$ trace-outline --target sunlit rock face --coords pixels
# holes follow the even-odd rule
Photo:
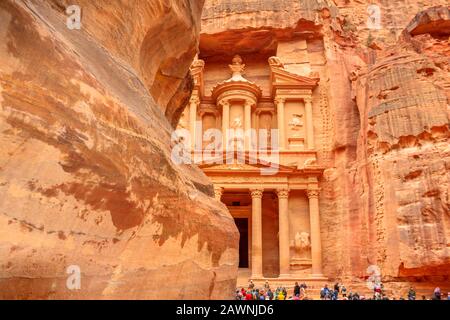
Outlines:
[[[374,195],[367,199],[366,205],[374,220],[373,237],[377,259],[386,277],[415,277],[448,276],[450,272],[450,217],[449,170],[450,158],[449,107],[448,100],[450,91],[449,58],[450,13],[447,7],[430,9],[418,14],[407,27],[394,47],[388,47],[380,53],[375,62],[360,70],[360,74],[355,76],[355,98],[360,113],[361,127],[357,158],[358,162],[367,164],[365,169],[368,174],[367,185]]]
[[[123,2],[77,0],[82,12],[81,30],[67,28],[66,8],[73,2],[62,0],[0,1],[0,298],[175,299],[211,299],[231,297],[236,282],[238,233],[233,221],[224,205],[215,200],[212,185],[200,170],[189,165],[176,165],[171,159],[171,132],[190,94],[193,82],[187,72],[197,50],[202,1],[186,0]],[[81,270],[81,286],[78,290],[73,276]]]
[[[447,287],[450,282],[450,187],[449,100],[450,96],[449,49],[450,21],[448,3],[442,0],[422,1],[371,1],[372,8],[364,1],[341,0],[227,1],[206,0],[202,18],[200,56],[212,61],[221,59],[219,55],[247,54],[255,57],[277,55],[289,71],[303,75],[313,72],[319,73],[321,79],[317,93],[320,97],[320,105],[314,105],[314,127],[319,158],[318,165],[327,168],[321,183],[320,208],[324,274],[329,278],[362,285],[373,270],[379,270],[387,288],[401,294],[412,283],[424,290],[436,285]]]

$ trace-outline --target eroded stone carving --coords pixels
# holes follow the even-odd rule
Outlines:
[[[246,65],[244,64],[242,59],[239,55],[235,55],[233,59],[232,60],[232,64],[229,65],[229,67],[232,72],[232,76],[231,80],[236,81],[242,81],[242,80],[246,81],[243,77],[244,72],[245,68]]]
[[[234,129],[238,129],[242,128],[242,122],[241,117],[238,117],[234,118],[231,126]]]
[[[310,250],[311,246],[309,233],[304,231],[302,232],[297,232],[291,246],[294,248],[296,254],[300,256],[301,255],[305,252]]]
[[[294,137],[299,137],[300,135],[300,131],[304,124],[303,119],[303,114],[293,114],[292,118],[291,119],[288,124],[292,131],[294,131],[294,134],[291,136]]]

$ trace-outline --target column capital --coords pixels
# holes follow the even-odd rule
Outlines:
[[[276,96],[274,100],[277,104],[284,104],[286,102],[286,98],[285,97],[277,96]]]
[[[313,100],[311,96],[308,96],[303,98],[304,102],[308,104],[308,103],[311,104],[312,104],[312,100]]]
[[[222,99],[224,100],[221,100],[217,103],[223,107],[227,107],[230,106],[230,102],[228,100]]]
[[[281,189],[277,189],[276,192],[279,199],[287,199],[289,195],[289,189],[285,188],[279,188]]]
[[[312,187],[314,188],[308,188],[307,191],[308,198],[317,198],[319,197],[320,189],[316,187]]]
[[[245,106],[249,106],[251,107],[257,104],[253,101],[251,100],[245,100]]]
[[[262,198],[263,192],[264,191],[261,187],[260,189],[256,188],[257,189],[250,189],[251,197],[254,198]]]
[[[200,104],[200,100],[198,96],[192,96],[190,99],[190,103],[193,104],[199,105]]]
[[[222,187],[214,187],[214,194],[216,199],[220,201],[221,198],[223,194],[224,190],[224,188]]]

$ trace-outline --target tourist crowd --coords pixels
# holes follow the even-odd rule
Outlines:
[[[290,292],[284,287],[280,286],[273,290],[267,280],[264,285],[265,286],[259,288],[250,280],[247,289],[243,288],[236,290],[236,300],[311,300],[307,293],[308,286],[304,283],[300,284],[296,282],[292,291]],[[396,300],[396,297],[390,297],[386,294],[382,283],[375,283],[373,289],[373,295],[369,296],[360,295],[358,292],[353,292],[351,288],[347,289],[343,284],[337,283],[330,288],[326,283],[320,290],[320,300]],[[420,297],[423,300],[450,300],[450,293],[449,291],[446,297],[439,287],[437,287],[429,298],[425,296]],[[407,293],[406,298],[408,300],[416,300],[416,292],[412,286]],[[400,297],[399,300],[405,300],[405,297]]]

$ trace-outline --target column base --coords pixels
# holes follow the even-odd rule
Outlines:
[[[263,275],[261,274],[252,274],[250,278],[252,280],[259,280],[264,279]]]
[[[325,275],[321,274],[310,274],[309,277],[310,279],[315,280],[323,280],[327,281],[328,279]]]

